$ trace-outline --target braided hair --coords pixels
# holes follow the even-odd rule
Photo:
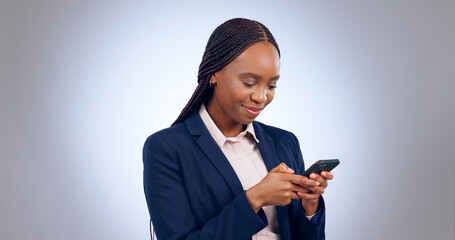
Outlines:
[[[219,71],[237,57],[250,46],[258,42],[267,41],[273,44],[280,55],[280,51],[278,45],[268,28],[261,23],[256,21],[242,18],[235,18],[225,22],[216,28],[209,38],[202,60],[199,67],[198,76],[198,85],[190,100],[172,125],[182,122],[188,116],[199,108],[201,104],[211,98],[213,94],[213,88],[208,85],[213,74]]]

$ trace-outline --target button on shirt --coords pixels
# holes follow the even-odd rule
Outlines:
[[[234,137],[225,137],[215,124],[208,113],[204,104],[202,104],[199,111],[199,115],[213,138],[224,154],[233,168],[245,191],[260,182],[267,174],[268,172],[261,155],[256,145],[260,141],[256,138],[253,126],[251,123],[247,125],[245,130]],[[252,236],[253,240],[280,240],[278,221],[275,206],[266,206],[261,209],[263,209],[269,222],[268,226]]]

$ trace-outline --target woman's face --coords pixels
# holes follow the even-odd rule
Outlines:
[[[274,46],[268,42],[258,42],[248,48],[235,59],[221,70],[212,76],[211,82],[216,84],[214,87],[214,94],[208,105],[208,109],[209,113],[219,128],[224,127],[233,127],[250,123],[256,118],[259,114],[273,99],[280,71],[280,61],[278,52]]]

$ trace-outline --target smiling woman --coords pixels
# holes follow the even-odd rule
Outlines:
[[[255,121],[256,117],[272,102],[280,75],[280,52],[278,46],[269,30],[258,21],[236,18],[223,23],[213,33],[209,40],[199,69],[198,86],[189,102],[173,125],[150,136],[145,143],[143,151],[144,171],[144,188],[151,219],[158,239],[263,239],[267,240],[287,239],[325,239],[325,207],[322,195],[333,175],[329,172],[312,173],[309,178],[301,175],[304,171],[304,163],[297,138],[290,132]]]

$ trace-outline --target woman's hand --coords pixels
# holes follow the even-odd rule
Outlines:
[[[319,196],[324,193],[325,189],[328,185],[328,180],[332,180],[333,178],[333,174],[329,172],[325,171],[322,171],[320,175],[316,173],[311,173],[309,178],[315,181],[316,181],[320,184],[316,186],[304,186],[306,190],[309,190],[306,192],[297,192],[297,194],[301,199],[302,197],[302,206],[304,209],[307,216],[313,215],[317,210]]]
[[[322,184],[316,179],[312,179],[299,175],[293,175],[294,171],[286,166],[286,164],[282,163],[273,169],[257,184],[246,191],[246,195],[252,208],[257,212],[264,206],[273,205],[280,205],[284,206],[289,204],[294,199],[298,199],[304,197],[309,198],[313,197],[315,193],[309,192],[314,190],[320,192],[320,188],[316,188]],[[300,194],[309,194],[307,195],[298,195]]]

